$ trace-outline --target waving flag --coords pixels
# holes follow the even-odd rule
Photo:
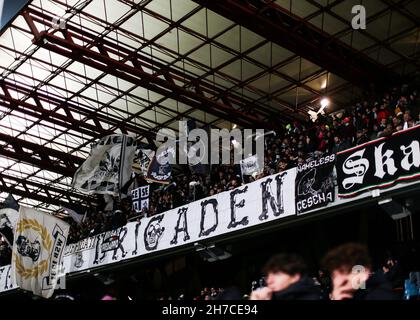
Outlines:
[[[254,155],[240,161],[240,163],[242,175],[252,175],[255,173],[259,173],[261,172],[263,168],[261,168],[259,163],[257,155]]]
[[[20,207],[19,214],[19,219],[16,226],[12,258],[12,269],[11,273],[14,278],[16,284],[21,288],[32,292],[37,295],[48,298],[52,296],[57,285],[59,278],[62,273],[62,258],[65,247],[70,226],[65,222],[55,217],[31,208]]]
[[[126,135],[110,135],[100,139],[98,143],[94,145],[89,156],[86,160],[76,172],[73,179],[73,187],[84,193],[91,194],[108,194],[116,196],[120,194],[122,189],[131,178],[133,161],[135,156],[136,142],[134,138]]]

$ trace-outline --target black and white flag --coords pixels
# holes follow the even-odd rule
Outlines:
[[[164,184],[169,184],[170,180],[172,176],[172,165],[170,164],[168,155],[172,150],[167,150],[159,153],[155,152],[152,160],[150,161],[145,179],[150,183],[154,182]]]
[[[335,155],[330,155],[298,166],[297,170],[296,185],[296,210],[298,214],[302,214],[308,211],[327,206],[329,203],[334,201],[335,194],[333,173],[335,162]]]
[[[148,184],[147,186],[143,186],[132,191],[132,197],[133,209],[136,213],[140,213],[144,211],[149,209],[149,197],[150,187]]]
[[[256,154],[245,159],[240,161],[241,171],[243,176],[250,176],[254,174],[255,173],[259,173],[264,169],[260,167],[260,164],[258,160],[258,156]]]
[[[135,138],[125,135],[112,135],[101,138],[92,148],[90,155],[76,172],[73,179],[73,187],[84,193],[91,194],[107,194],[117,196],[121,193],[121,188],[126,185],[130,178],[132,173],[132,168],[136,147],[136,143]]]
[[[18,212],[19,206],[16,201],[10,193],[1,206],[0,213],[0,234],[8,244],[11,248],[13,245],[13,233],[19,216]]]

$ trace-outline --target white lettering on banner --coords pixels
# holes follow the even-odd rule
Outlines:
[[[409,171],[413,166],[418,168],[420,165],[420,145],[418,141],[413,141],[409,146],[405,147],[406,146],[401,146],[400,149],[402,150],[405,157],[403,159],[401,163],[402,168],[405,170]],[[411,160],[410,162],[410,158],[411,156]]]
[[[64,256],[70,255],[75,253],[90,249],[93,249],[95,245],[95,237],[91,237],[82,240],[77,243],[74,243],[66,246],[64,253]]]
[[[297,170],[299,173],[308,169],[310,169],[326,164],[324,165],[331,163],[335,161],[337,155],[333,154],[332,155],[321,158],[322,159],[312,161],[308,163],[304,163],[304,164],[298,166]]]
[[[353,176],[343,179],[342,185],[346,190],[352,188],[356,184],[363,184],[363,180],[365,175],[369,168],[369,162],[367,158],[363,158],[366,148],[356,152],[349,156],[343,164],[343,172],[347,175],[351,175]]]
[[[332,192],[327,192],[329,193],[319,193],[301,201],[297,202],[297,207],[298,211],[309,209],[313,206],[320,204],[324,204],[325,203],[334,201],[333,197]]]
[[[393,175],[398,170],[396,169],[394,160],[392,158],[393,153],[394,155],[394,151],[390,150],[386,150],[384,154],[382,150],[385,143],[383,143],[379,146],[375,148],[375,161],[376,169],[375,176],[378,177],[382,179],[385,175],[387,173],[390,175]],[[386,165],[387,171],[387,172],[383,170]]]

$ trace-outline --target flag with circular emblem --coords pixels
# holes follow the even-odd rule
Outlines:
[[[17,286],[24,290],[28,290],[39,296],[46,298],[51,298],[58,283],[62,278],[64,271],[62,265],[62,259],[70,227],[67,223],[55,217],[32,208],[20,207],[19,214],[19,218],[16,225],[13,247],[12,262],[12,276]]]

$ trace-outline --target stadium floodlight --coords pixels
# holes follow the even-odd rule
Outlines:
[[[327,98],[325,98],[321,100],[321,107],[325,109],[327,107],[330,105],[330,100]]]
[[[310,118],[313,122],[316,122],[319,114],[324,115],[325,115],[325,110],[330,104],[330,100],[327,98],[323,98],[320,103],[321,104],[321,108],[317,111],[319,112],[312,111],[308,111]]]

